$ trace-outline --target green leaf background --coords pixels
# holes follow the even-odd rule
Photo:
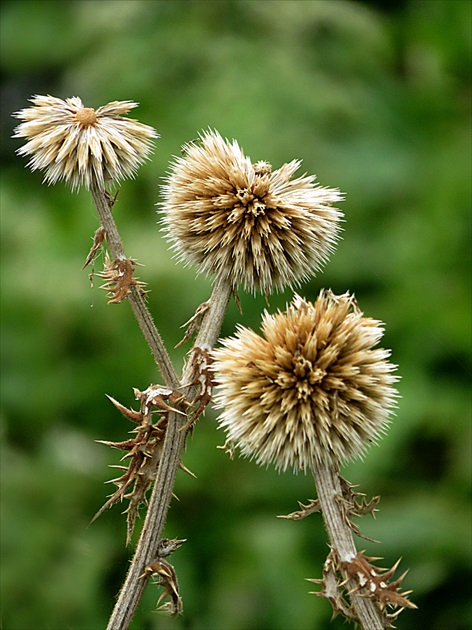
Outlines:
[[[120,455],[93,440],[123,440],[130,428],[105,397],[105,392],[127,405],[133,405],[132,387],[142,388],[161,379],[126,303],[111,307],[81,269],[98,223],[89,193],[72,194],[64,185],[41,186],[41,174],[29,172],[15,153],[12,112],[27,106],[30,95],[78,96],[92,108],[114,100],[134,99],[141,104],[135,116],[161,133],[154,155],[133,180],[122,185],[114,211],[128,253],[145,265],[138,275],[150,285],[150,308],[169,349],[183,334],[179,328],[208,297],[212,282],[175,263],[160,233],[155,205],[168,164],[184,143],[209,126],[238,141],[253,161],[266,159],[275,167],[295,158],[303,159],[303,171],[317,174],[320,183],[346,192],[344,237],[324,271],[299,290],[312,301],[322,287],[355,292],[364,314],[386,321],[385,343],[399,365],[401,402],[387,437],[361,461],[351,464],[342,473],[363,492],[383,495],[376,521],[364,516],[360,530],[381,542],[378,546],[361,540],[358,545],[390,566],[401,556],[400,570],[411,567],[405,583],[419,609],[401,614],[398,629],[463,630],[471,627],[470,394],[470,183],[471,161],[470,104],[471,4],[465,0],[355,2],[348,0],[158,0],[3,0],[1,22],[2,111],[1,115],[2,321],[2,505],[1,624],[8,630],[104,628],[133,550],[125,547],[125,520],[118,505],[87,527],[111,487],[103,485]],[[179,473],[165,534],[189,540],[173,557],[184,602],[185,616],[174,620],[153,612],[159,591],[149,585],[132,627],[137,630],[178,629],[264,630],[346,628],[341,618],[332,621],[329,603],[308,594],[313,585],[303,579],[320,576],[328,548],[319,514],[297,523],[275,518],[315,495],[310,476],[275,473],[244,460],[231,461],[217,446],[225,442],[209,410],[189,441],[183,462],[198,476],[196,480]],[[283,308],[293,295],[288,291],[265,300],[240,293],[243,315],[232,303],[221,335],[230,335],[238,322],[258,329],[262,310]],[[181,367],[185,350],[179,347],[171,356]]]

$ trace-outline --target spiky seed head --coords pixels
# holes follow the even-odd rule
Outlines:
[[[263,316],[261,336],[247,328],[239,327],[234,337],[223,340],[222,347],[214,351],[214,367],[216,386],[215,406],[223,410],[218,419],[219,427],[225,430],[228,448],[239,447],[243,456],[254,458],[260,464],[274,463],[277,468],[284,470],[291,467],[296,471],[310,469],[314,461],[340,463],[363,455],[370,444],[377,441],[386,428],[398,392],[391,385],[399,379],[393,374],[396,366],[387,361],[391,351],[375,347],[383,335],[383,324],[379,321],[364,317],[352,295],[335,296],[332,292],[323,290],[313,305],[297,295],[285,312],[271,315],[266,312]]]
[[[342,213],[331,205],[343,199],[338,189],[324,188],[315,184],[315,176],[306,175],[291,179],[302,162],[294,160],[273,171],[269,162],[259,161],[254,164],[244,154],[237,142],[223,139],[218,132],[210,130],[201,134],[199,141],[188,144],[184,155],[175,158],[162,190],[163,201],[160,205],[163,215],[164,231],[179,259],[187,264],[196,264],[200,272],[229,280],[235,287],[241,283],[247,291],[266,293],[298,284],[312,275],[326,261],[338,238]]]
[[[139,105],[132,101],[114,101],[95,110],[84,106],[80,98],[74,97],[64,100],[50,96],[41,96],[37,95],[30,100],[34,105],[12,114],[24,122],[17,126],[13,137],[29,139],[27,143],[16,151],[19,155],[32,156],[28,164],[32,171],[40,169],[45,172],[44,182],[51,184],[64,179],[74,190],[83,185],[89,190],[93,178],[102,187],[107,183],[133,177],[137,169],[149,156],[152,146],[152,139],[160,137],[154,129],[135,120],[122,117]]]

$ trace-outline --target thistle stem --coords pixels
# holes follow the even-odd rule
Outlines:
[[[177,470],[181,461],[181,454],[185,441],[186,431],[179,430],[185,425],[185,420],[180,414],[170,413],[159,467],[156,480],[150,499],[146,516],[134,557],[107,626],[107,630],[126,630],[129,626],[145,589],[148,577],[140,577],[145,571],[145,567],[155,560],[159,543],[161,539],[170,503]],[[210,305],[203,318],[194,348],[211,348],[217,340],[232,289],[228,282],[216,280],[210,300]],[[190,360],[184,370],[182,382],[186,383],[191,376],[192,367]]]
[[[156,363],[160,370],[165,383],[169,387],[177,389],[179,385],[179,380],[164,344],[142,295],[136,286],[132,286],[130,292],[127,297],[139,325],[150,348]],[[101,224],[105,230],[107,242],[114,259],[126,259],[123,246],[111,209],[113,204],[107,196],[105,192],[94,179],[91,186],[91,191]]]
[[[312,469],[319,501],[325,525],[330,541],[331,548],[335,551],[337,558],[342,562],[351,562],[357,553],[351,529],[346,521],[342,505],[342,490],[338,472],[332,463],[322,463],[315,461]],[[351,602],[360,624],[363,630],[383,630],[384,626],[378,609],[372,600],[367,597],[362,597],[358,594],[353,592],[350,596]],[[352,580],[346,585],[349,592],[358,585]]]

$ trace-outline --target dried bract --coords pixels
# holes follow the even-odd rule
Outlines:
[[[322,578],[305,578],[309,581],[322,587],[320,591],[313,591],[309,593],[319,597],[328,599],[332,606],[333,611],[332,620],[340,613],[346,619],[357,623],[358,619],[351,606],[344,596],[345,594],[343,588],[339,583],[338,574],[339,568],[336,554],[331,550],[324,564]]]
[[[310,500],[308,504],[306,505],[299,501],[298,503],[300,508],[300,510],[291,513],[287,515],[279,515],[278,518],[292,520],[296,521],[301,520],[314,513],[322,511],[319,500]]]
[[[404,608],[416,609],[418,607],[407,598],[412,591],[401,591],[401,585],[408,571],[404,572],[400,577],[393,581],[391,580],[401,560],[398,560],[391,569],[378,568],[370,562],[378,559],[365,556],[364,552],[359,552],[351,562],[341,562],[340,567],[346,578],[342,585],[351,584],[353,580],[356,584],[350,592],[358,592],[361,596],[370,598],[377,603],[384,618],[384,624],[386,628],[393,628],[393,622]],[[388,612],[388,609],[393,609],[393,612]]]
[[[234,139],[231,143],[212,130],[201,135],[200,141],[186,145],[185,156],[175,158],[163,189],[164,201],[161,205],[164,217],[164,231],[179,259],[188,264],[196,264],[201,272],[226,279],[235,287],[241,283],[247,291],[266,293],[298,284],[312,275],[326,261],[338,238],[341,213],[331,206],[343,198],[337,189],[324,188],[315,184],[315,177],[305,175],[292,179],[301,162],[295,160],[274,171],[267,162],[252,163]]]
[[[157,611],[166,613],[175,616],[183,613],[183,605],[179,590],[177,575],[173,566],[165,560],[161,559],[145,567],[146,574],[158,576],[158,581],[154,583],[164,589],[159,598],[157,604]],[[161,601],[168,597],[168,601],[160,606]]]
[[[227,434],[227,445],[239,447],[243,455],[253,458],[260,464],[274,463],[279,470],[291,467],[297,471],[312,467],[314,461],[338,464],[364,454],[370,444],[377,441],[386,428],[397,393],[392,384],[398,379],[392,373],[396,367],[387,360],[390,355],[388,350],[374,348],[384,334],[381,322],[363,317],[353,297],[348,294],[336,296],[329,291],[322,291],[313,305],[297,295],[285,313],[263,315],[262,336],[241,326],[234,337],[222,341],[222,347],[214,352],[214,367],[217,390],[215,400],[217,407],[223,410],[219,418],[219,425]]]
[[[132,101],[114,101],[95,110],[84,106],[80,98],[74,97],[64,100],[50,96],[37,96],[30,99],[34,106],[17,111],[14,116],[23,121],[15,130],[14,137],[28,139],[27,143],[16,152],[20,155],[32,155],[28,165],[33,170],[41,170],[45,172],[45,182],[52,184],[64,179],[74,190],[83,185],[89,189],[94,178],[102,189],[107,183],[133,177],[137,169],[149,156],[152,146],[152,139],[160,137],[154,129],[135,120],[122,117],[139,105]]]
[[[140,401],[140,411],[129,409],[111,397],[108,398],[122,414],[132,422],[138,425],[132,432],[135,437],[119,442],[101,440],[97,441],[111,447],[126,451],[121,460],[130,460],[127,466],[112,466],[121,470],[122,474],[109,482],[116,485],[117,489],[108,499],[92,520],[92,522],[113,505],[127,499],[129,504],[126,510],[127,518],[127,543],[129,543],[133,532],[135,522],[140,505],[147,503],[146,494],[156,477],[157,470],[160,462],[168,419],[168,413],[172,411],[184,415],[184,413],[174,408],[175,404],[185,404],[185,397],[178,391],[157,385],[150,385],[145,391],[134,389],[136,399]],[[185,467],[181,464],[182,469],[192,475]]]
[[[107,254],[105,258],[104,270],[97,275],[106,281],[100,288],[108,292],[108,304],[118,304],[128,295],[132,287],[136,287],[143,297],[148,293],[143,288],[147,285],[134,277],[134,267],[140,263],[132,259],[116,259],[112,261]]]
[[[182,614],[183,610],[182,600],[179,593],[179,587],[176,573],[174,568],[169,562],[163,559],[178,549],[187,539],[171,539],[163,538],[159,543],[157,555],[157,559],[152,563],[146,566],[144,572],[140,577],[158,576],[158,581],[154,583],[164,589],[159,598],[157,604],[157,611],[164,612],[174,615]],[[170,600],[159,607],[160,602],[168,596]]]
[[[333,617],[340,613],[347,619],[360,624],[352,605],[349,601],[354,593],[372,600],[379,609],[383,628],[394,628],[393,623],[404,608],[417,609],[416,605],[407,598],[412,591],[401,591],[401,585],[408,571],[402,574],[398,579],[390,581],[400,562],[398,560],[391,569],[379,568],[373,565],[372,561],[380,559],[365,556],[364,552],[358,552],[350,562],[340,562],[332,550],[325,562],[322,579],[316,579],[311,578],[307,580],[321,586],[321,590],[310,594],[329,599],[333,608]]]

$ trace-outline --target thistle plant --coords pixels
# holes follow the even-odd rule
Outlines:
[[[214,352],[217,387],[216,406],[224,409],[219,418],[220,427],[224,429],[229,443],[239,447],[243,455],[255,458],[258,464],[274,464],[280,471],[291,467],[296,472],[311,469],[319,462],[337,466],[365,453],[370,443],[376,442],[386,427],[390,410],[394,405],[396,391],[391,385],[397,380],[393,373],[395,366],[387,361],[390,352],[373,348],[383,335],[381,322],[363,317],[353,295],[335,296],[331,291],[322,291],[313,305],[297,295],[284,313],[262,315],[262,336],[241,326],[234,337],[224,340],[222,348]]]
[[[195,264],[199,271],[224,280],[236,287],[242,283],[244,290],[269,294],[274,290],[296,285],[313,275],[327,259],[338,238],[341,213],[332,205],[343,199],[338,190],[316,186],[314,176],[304,176],[291,179],[301,164],[297,159],[274,171],[268,162],[261,161],[254,164],[246,157],[236,141],[229,142],[212,130],[201,135],[200,142],[187,145],[185,157],[178,157],[171,166],[171,171],[163,190],[163,218],[166,234],[179,259],[188,264]]]
[[[263,315],[261,336],[241,326],[234,337],[224,340],[221,348],[213,352],[217,394],[215,398],[216,406],[223,409],[218,421],[227,436],[226,449],[231,453],[238,447],[243,455],[252,458],[260,465],[274,464],[279,470],[312,471],[319,499],[285,518],[297,520],[317,511],[322,511],[331,546],[323,579],[314,581],[323,587],[318,594],[330,598],[335,614],[339,613],[367,628],[389,628],[402,607],[414,607],[399,589],[404,576],[393,582],[388,581],[394,571],[376,569],[365,555],[357,552],[351,533],[361,534],[350,518],[374,511],[379,499],[359,503],[351,485],[339,476],[339,465],[364,454],[370,444],[377,442],[387,425],[397,394],[393,386],[397,378],[393,373],[396,367],[388,361],[389,351],[375,347],[383,335],[382,322],[364,317],[353,295],[336,296],[330,291],[321,291],[315,303],[311,304],[296,294],[285,313]]]
[[[29,168],[43,171],[48,185],[63,180],[75,190],[83,186],[92,193],[100,224],[95,233],[84,268],[104,250],[103,286],[112,305],[128,300],[164,381],[134,390],[138,409],[127,408],[109,395],[112,404],[135,427],[129,440],[100,442],[124,452],[119,475],[112,481],[117,487],[94,518],[118,502],[127,501],[127,540],[129,544],[140,505],[148,508],[134,556],[107,627],[112,630],[128,628],[149,579],[155,575],[162,590],[158,609],[179,615],[183,609],[176,572],[168,558],[185,540],[162,538],[178,468],[185,469],[180,459],[187,435],[212,399],[212,387],[216,383],[216,405],[221,411],[218,424],[227,434],[226,447],[231,453],[236,448],[261,464],[274,463],[278,469],[312,470],[319,498],[284,518],[296,520],[321,510],[330,540],[331,551],[325,564],[319,594],[331,600],[334,611],[370,630],[389,627],[403,607],[415,607],[399,589],[404,576],[391,582],[396,566],[389,570],[379,569],[354,544],[352,533],[361,534],[350,517],[374,511],[378,498],[368,503],[339,474],[339,467],[347,460],[364,455],[369,444],[378,440],[387,427],[396,396],[394,367],[388,360],[390,352],[375,347],[383,334],[381,322],[363,317],[353,296],[322,291],[314,305],[296,295],[285,313],[263,315],[262,336],[242,327],[213,352],[229,300],[239,288],[268,296],[271,292],[299,286],[325,264],[339,237],[342,214],[334,205],[344,198],[338,189],[319,187],[313,175],[294,176],[301,163],[295,159],[275,170],[267,161],[251,162],[235,140],[230,142],[211,130],[185,146],[182,154],[171,162],[159,205],[163,231],[178,259],[212,278],[213,288],[209,300],[197,307],[181,343],[196,336],[179,377],[147,307],[146,284],[135,276],[137,261],[127,257],[111,210],[117,198],[110,191],[122,180],[134,176],[140,164],[149,159],[153,141],[159,137],[155,129],[125,116],[138,104],[132,101],[114,102],[96,109],[85,107],[78,97],[63,100],[49,96],[34,96],[32,106],[13,114],[21,120],[13,136],[28,140],[17,152],[30,157]]]
[[[50,96],[36,96],[31,99],[33,106],[17,112],[15,116],[25,121],[15,129],[15,137],[28,139],[27,143],[17,151],[19,155],[32,155],[28,165],[32,170],[45,170],[45,182],[52,184],[64,179],[76,191],[82,184],[89,190],[94,181],[100,186],[134,176],[139,165],[148,158],[152,146],[151,141],[159,136],[153,128],[131,119],[122,117],[139,105],[132,101],[112,102],[95,110],[84,106],[80,98],[75,97],[64,100]]]

